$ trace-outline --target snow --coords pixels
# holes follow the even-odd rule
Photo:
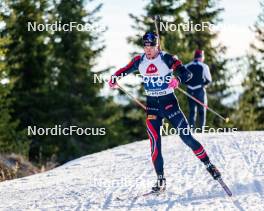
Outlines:
[[[237,132],[221,134],[197,134],[193,135],[204,145],[212,161],[222,173],[224,180],[233,192],[233,198],[228,197],[223,191],[219,184],[211,178],[200,161],[195,157],[190,149],[183,144],[177,136],[162,137],[163,146],[162,150],[165,163],[165,172],[167,180],[167,192],[159,196],[151,196],[138,198],[137,200],[127,199],[131,196],[149,191],[156,179],[150,157],[150,145],[148,140],[139,141],[76,159],[50,171],[15,180],[2,182],[0,186],[0,210],[104,210],[180,210],[250,210],[259,211],[264,210],[264,131],[257,132]],[[121,201],[115,199],[119,196],[127,200]]]

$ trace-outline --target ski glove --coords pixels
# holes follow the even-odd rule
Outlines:
[[[180,83],[178,79],[174,78],[172,78],[168,85],[168,89],[169,88],[177,89]]]
[[[108,82],[108,84],[111,89],[115,89],[118,88],[117,83],[113,80],[112,79],[112,75]]]

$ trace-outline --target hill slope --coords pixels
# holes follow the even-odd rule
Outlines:
[[[0,183],[0,210],[7,210],[95,210],[105,209],[116,210],[212,210],[264,210],[264,132],[237,132],[226,134],[196,134],[195,136],[205,147],[211,159],[223,174],[223,178],[230,187],[234,195],[232,200],[227,197],[219,185],[213,181],[200,162],[196,159],[191,151],[175,136],[163,137],[163,152],[165,164],[165,172],[167,180],[167,192],[157,197],[151,196],[134,200],[116,201],[117,196],[126,197],[150,190],[156,178],[149,155],[150,149],[148,140],[133,143],[83,157],[47,172],[27,177]]]

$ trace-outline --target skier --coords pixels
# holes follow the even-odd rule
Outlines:
[[[151,152],[152,160],[157,176],[157,181],[151,191],[163,191],[166,187],[166,180],[164,175],[163,160],[161,149],[161,141],[160,128],[162,125],[162,120],[165,116],[169,120],[174,127],[178,129],[180,137],[184,143],[192,149],[197,158],[205,164],[208,171],[215,180],[222,176],[215,166],[211,163],[205,150],[201,144],[191,135],[189,126],[183,113],[180,108],[176,97],[174,94],[174,88],[178,87],[180,83],[186,83],[191,80],[192,76],[191,72],[187,70],[178,58],[160,50],[157,44],[157,35],[152,32],[147,32],[143,37],[144,53],[136,56],[132,60],[128,65],[120,69],[112,75],[108,83],[111,89],[117,88],[117,76],[124,76],[137,70],[139,71],[143,78],[145,91],[147,96],[146,115],[146,119],[147,133],[149,137],[151,145]],[[188,130],[187,134],[183,129]]]
[[[204,63],[204,51],[197,49],[194,54],[194,60],[185,66],[192,74],[194,76],[188,81],[187,90],[188,93],[196,98],[200,101],[205,104],[207,104],[206,87],[212,80],[210,72],[208,65]],[[198,107],[199,121],[199,127],[202,128],[205,126],[206,120],[206,109],[201,105],[196,102],[192,99],[188,97],[189,111],[189,123],[192,128],[194,128],[195,124],[197,109]]]

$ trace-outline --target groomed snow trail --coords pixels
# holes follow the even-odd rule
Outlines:
[[[125,198],[149,191],[156,179],[150,157],[150,145],[148,140],[132,143],[76,159],[48,172],[14,180],[0,183],[0,210],[104,210],[178,210],[227,210],[264,211],[264,132],[235,132],[223,134],[198,134],[194,135],[204,146],[213,162],[222,173],[224,180],[233,192],[233,198],[228,198],[217,182],[213,181],[203,166],[188,147],[184,145],[177,136],[162,137],[162,149],[165,165],[165,173],[167,180],[167,192],[157,197],[151,196],[138,198],[137,200],[129,199],[122,201],[116,201],[117,196]]]

